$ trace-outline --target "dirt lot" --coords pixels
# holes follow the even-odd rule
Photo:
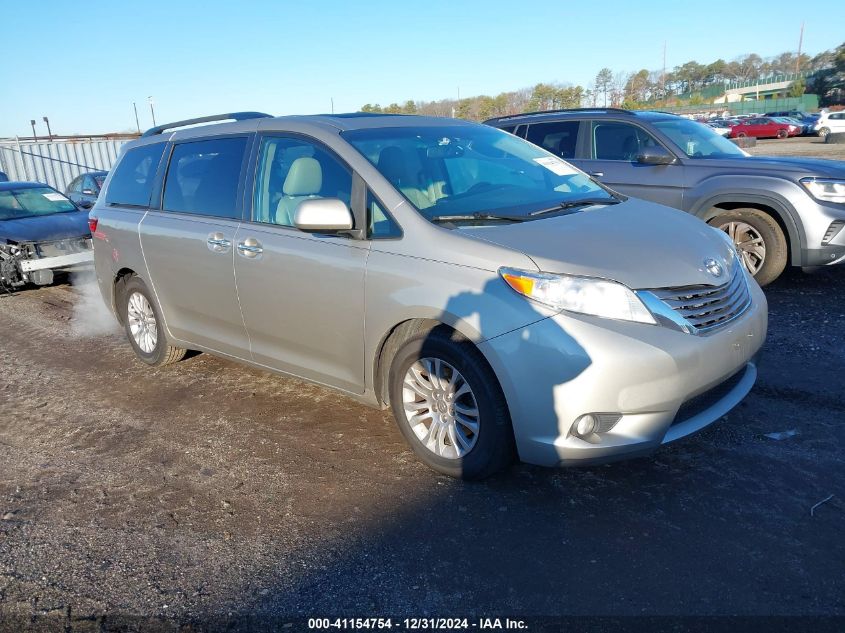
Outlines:
[[[840,160],[845,160],[845,144],[828,144],[816,137],[806,136],[808,137],[795,137],[787,139],[765,139],[759,140],[756,146],[746,150],[751,154],[757,156],[794,156]]]
[[[248,617],[280,625],[298,616],[459,615],[845,615],[845,514],[845,344],[845,268],[809,275],[792,271],[767,290],[772,324],[759,382],[746,401],[719,424],[652,457],[590,469],[549,470],[520,465],[485,483],[467,484],[436,475],[413,459],[388,413],[370,410],[320,388],[202,355],[164,369],[151,370],[139,363],[100,306],[92,285],[59,285],[0,297],[0,603],[0,630],[123,630],[128,627],[241,629]],[[765,435],[784,430],[798,433],[780,441]]]

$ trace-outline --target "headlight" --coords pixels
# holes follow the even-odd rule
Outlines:
[[[799,182],[807,189],[811,196],[820,201],[839,203],[845,203],[845,180],[836,179],[814,178],[804,178]]]
[[[517,292],[538,302],[558,310],[564,310],[607,318],[652,324],[656,324],[654,317],[632,290],[622,284],[607,280],[558,274],[540,273],[516,269],[503,268],[498,271],[506,283]]]

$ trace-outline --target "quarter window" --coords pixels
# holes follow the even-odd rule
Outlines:
[[[531,142],[562,158],[575,158],[580,122],[572,120],[532,124],[528,127],[526,139]]]
[[[631,161],[635,160],[641,149],[646,147],[659,145],[655,139],[639,127],[627,123],[595,121],[593,125],[593,144],[594,158],[600,160],[608,160]]]
[[[165,147],[165,143],[157,143],[128,150],[116,168],[108,189],[105,202],[112,205],[149,206],[154,178]]]
[[[374,196],[372,192],[368,192],[367,204],[368,222],[368,237],[372,239],[380,239],[397,237],[401,236],[401,229],[384,209],[382,205]]]
[[[293,227],[296,208],[304,200],[318,198],[337,198],[350,205],[352,182],[351,172],[336,157],[320,144],[296,137],[267,137],[262,140],[253,203],[253,221]]]
[[[234,219],[240,218],[237,194],[247,141],[246,137],[227,137],[178,144],[174,147],[169,164],[164,192],[163,204],[165,210]]]

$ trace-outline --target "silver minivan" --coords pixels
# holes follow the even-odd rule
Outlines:
[[[364,114],[271,117],[257,113],[233,113],[155,127],[125,147],[91,213],[97,277],[104,298],[122,324],[138,358],[153,366],[179,361],[189,349],[208,352],[325,385],[368,405],[391,409],[402,433],[421,460],[441,473],[470,479],[490,475],[515,459],[547,466],[585,464],[645,454],[713,423],[741,401],[756,381],[758,355],[767,333],[767,305],[762,291],[744,268],[726,234],[685,213],[618,194],[547,151],[492,127],[450,119]]]

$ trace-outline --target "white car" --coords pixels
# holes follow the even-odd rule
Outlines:
[[[815,125],[814,129],[818,136],[825,139],[831,133],[840,133],[845,132],[845,111],[831,112],[823,113]]]
[[[715,132],[724,137],[729,137],[731,132],[731,128],[715,123],[709,122],[705,124],[714,130]]]

